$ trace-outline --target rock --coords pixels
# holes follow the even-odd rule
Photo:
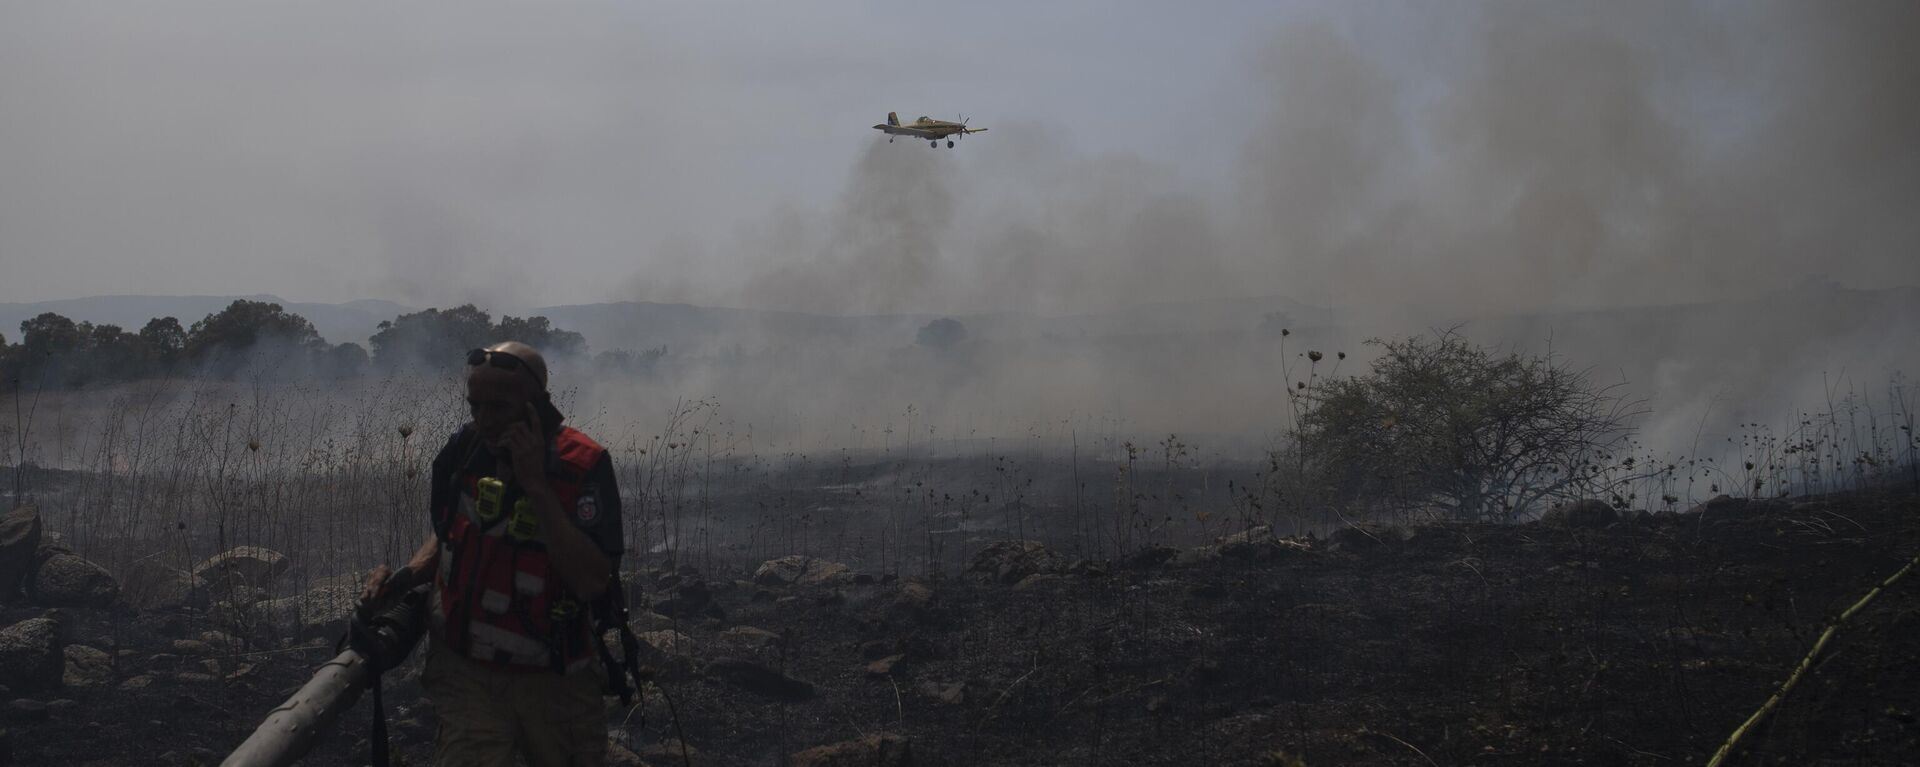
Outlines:
[[[851,579],[851,569],[846,565],[799,555],[793,555],[764,562],[757,570],[753,580],[758,584],[768,586],[788,586],[811,587],[834,584]]]
[[[152,684],[155,679],[149,675],[137,675],[122,681],[118,687],[122,691],[132,691],[144,689]]]
[[[720,635],[722,639],[752,647],[761,648],[777,646],[783,642],[783,638],[777,633],[751,626],[737,626],[724,630]]]
[[[0,604],[17,601],[20,595],[20,586],[28,574],[43,536],[42,524],[36,509],[28,505],[15,509],[0,517]]]
[[[1037,573],[1027,576],[1014,585],[1012,591],[1026,591],[1045,588],[1052,584],[1058,583],[1064,580],[1063,576],[1047,573]]]
[[[77,702],[70,699],[62,698],[49,701],[45,704],[51,713],[59,713],[71,710],[77,707]]]
[[[318,636],[336,637],[343,633],[358,602],[359,588],[335,585],[316,588],[302,594],[257,602],[251,606],[255,616],[293,637],[301,639]]]
[[[913,764],[910,743],[905,737],[888,733],[879,733],[865,737],[812,748],[790,755],[789,767],[908,767]]]
[[[706,673],[750,692],[781,700],[796,701],[808,699],[814,695],[814,688],[812,684],[789,676],[751,661],[729,658],[717,658],[706,667]]]
[[[944,684],[928,680],[920,685],[920,691],[929,697],[948,705],[959,705],[965,702],[966,696],[966,686],[964,682]]]
[[[42,617],[26,620],[0,630],[0,683],[16,691],[31,691],[57,688],[62,682],[65,667],[64,644],[64,629],[54,617]]]
[[[683,624],[674,618],[650,611],[630,615],[629,627],[637,633],[647,631],[674,629]]]
[[[110,573],[100,566],[75,554],[50,552],[26,578],[25,592],[35,603],[52,607],[109,607],[117,601],[120,587]]]
[[[874,660],[867,664],[866,673],[872,676],[886,676],[892,674],[896,666],[906,659],[906,654],[895,654]]]
[[[1329,550],[1344,553],[1363,554],[1375,551],[1389,544],[1397,544],[1401,540],[1398,531],[1390,528],[1367,525],[1345,527],[1334,531],[1328,538]]]
[[[174,675],[174,679],[178,682],[184,684],[205,684],[215,682],[217,677],[206,673],[190,672],[182,672]]]
[[[701,764],[700,751],[676,738],[667,738],[663,742],[646,744],[638,752],[641,758],[664,764],[682,764],[687,761],[691,761],[695,764]]]
[[[605,764],[609,767],[648,767],[647,763],[639,756],[625,746],[610,739],[607,745]]]
[[[973,556],[967,572],[984,575],[999,583],[1014,584],[1031,575],[1044,573],[1055,574],[1064,572],[1068,564],[1039,542],[1027,540],[1017,541],[1001,541],[989,545]]]
[[[684,581],[664,595],[653,599],[653,611],[662,615],[684,618],[692,617],[698,615],[711,604],[712,596],[704,581],[695,579]]]
[[[1150,569],[1164,564],[1175,559],[1182,552],[1178,549],[1170,546],[1156,544],[1148,546],[1133,552],[1121,558],[1118,562],[1118,566],[1124,569],[1135,570]]]
[[[1270,526],[1262,525],[1217,539],[1215,546],[1219,556],[1230,559],[1249,560],[1263,559],[1284,554],[1311,551],[1311,545],[1304,541],[1278,538],[1274,535]]]
[[[6,705],[5,711],[7,720],[33,722],[44,721],[49,718],[49,709],[46,703],[34,699],[15,699]]]
[[[64,647],[65,664],[62,683],[67,687],[82,689],[104,687],[114,683],[115,674],[112,656],[102,650],[75,644]]]
[[[670,629],[637,633],[636,635],[639,640],[662,652],[677,655],[691,655],[694,651],[696,646],[694,640],[685,634]]]
[[[188,571],[170,567],[150,559],[142,559],[129,566],[123,586],[123,599],[130,605],[143,610],[176,610],[186,607],[203,608],[207,606],[209,593],[204,582],[192,577]]]
[[[1542,515],[1541,520],[1543,524],[1563,527],[1589,529],[1602,528],[1612,524],[1618,519],[1618,513],[1611,505],[1596,499],[1583,499],[1572,503],[1556,507]]]
[[[210,653],[212,648],[205,641],[181,639],[172,641],[171,646],[173,652],[182,655],[204,655]]]
[[[888,609],[897,616],[916,620],[924,617],[932,607],[934,599],[934,590],[926,584],[916,581],[906,581],[901,584],[895,597]]]
[[[208,559],[194,566],[190,572],[191,577],[207,582],[217,590],[223,581],[227,581],[256,588],[266,588],[290,568],[291,564],[281,553],[259,546],[239,546]]]
[[[1750,503],[1745,499],[1737,499],[1725,494],[1722,494],[1696,505],[1688,510],[1687,514],[1723,513],[1743,510]]]

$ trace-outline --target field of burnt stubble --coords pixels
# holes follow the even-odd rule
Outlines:
[[[767,448],[709,403],[691,402],[642,427],[591,414],[580,419],[616,453],[627,503],[625,583],[659,683],[637,708],[608,703],[617,756],[654,764],[1382,764],[1701,763],[1785,679],[1834,616],[1920,551],[1920,503],[1897,451],[1857,451],[1833,429],[1745,433],[1725,469],[1644,471],[1658,456],[1625,457],[1611,497],[1580,514],[1503,525],[1289,507],[1279,465],[1206,451],[1177,436],[1132,439],[1090,423],[998,439],[956,440],[904,418],[814,450]],[[424,464],[459,412],[423,388],[375,396],[320,391],[118,392],[110,407],[40,412],[40,466],[0,474],[38,512],[0,527],[26,593],[9,595],[0,646],[7,712],[0,752],[17,764],[215,764],[332,652],[359,572],[403,557],[423,537]],[[1916,583],[1901,582],[1853,617],[1783,705],[1744,739],[1735,763],[1893,764],[1920,761]],[[388,686],[397,754],[427,764],[434,716],[417,688],[418,653]],[[366,757],[364,700],[306,762],[355,765]]]

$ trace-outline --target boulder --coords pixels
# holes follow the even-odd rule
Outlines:
[[[784,557],[764,562],[757,570],[753,579],[757,584],[769,586],[788,586],[811,587],[835,584],[851,579],[851,569],[844,564],[798,555]]]
[[[922,694],[948,705],[958,705],[965,702],[967,689],[964,682],[942,683],[930,680],[921,684],[919,689]]]
[[[1015,584],[1032,575],[1046,573],[1058,574],[1065,571],[1069,564],[1039,542],[1028,540],[995,542],[984,548],[974,556],[968,568],[968,572],[982,575],[1002,584]]]
[[[1135,551],[1121,558],[1118,563],[1120,568],[1132,570],[1137,570],[1154,568],[1173,560],[1181,554],[1181,550],[1167,545],[1154,544]]]
[[[63,682],[66,687],[80,689],[108,687],[115,681],[113,658],[105,651],[78,644],[64,647],[65,664]]]
[[[676,655],[689,655],[693,653],[696,647],[694,640],[686,634],[671,630],[659,630],[637,633],[636,637],[641,641],[661,652]]]
[[[809,699],[815,694],[814,685],[751,661],[731,658],[717,658],[706,667],[707,674],[747,691],[775,699],[797,701]]]
[[[0,604],[18,600],[21,585],[31,569],[35,553],[40,546],[43,530],[39,516],[33,507],[19,507],[0,517]]]
[[[1365,554],[1378,550],[1387,545],[1400,543],[1402,539],[1399,530],[1392,528],[1367,525],[1343,527],[1332,532],[1328,539],[1328,547],[1330,551],[1357,554]]]
[[[1743,510],[1749,503],[1746,499],[1737,499],[1725,494],[1722,494],[1694,506],[1686,514],[1724,513]]]
[[[812,748],[791,755],[788,764],[792,767],[909,767],[913,764],[910,742],[907,738],[889,733],[878,733],[861,738]]]
[[[643,761],[641,757],[620,743],[608,740],[605,764],[609,767],[648,767],[648,763]]]
[[[1036,573],[1023,578],[1013,586],[1011,590],[1018,591],[1043,590],[1064,580],[1063,576],[1047,573]]]
[[[191,577],[216,585],[224,579],[255,588],[266,588],[276,579],[285,574],[291,565],[284,555],[267,548],[249,545],[236,547],[206,560],[194,566],[190,572]]]
[[[720,636],[724,640],[756,648],[761,648],[777,646],[783,642],[781,635],[771,631],[751,626],[735,626],[721,632]]]
[[[649,611],[630,614],[629,627],[637,633],[649,631],[673,629],[682,623],[671,617]]]
[[[115,603],[119,595],[119,584],[104,568],[75,554],[48,550],[39,564],[28,576],[26,582],[26,594],[37,604],[53,607],[106,607]]]
[[[1617,521],[1619,515],[1615,509],[1606,502],[1595,499],[1583,499],[1571,503],[1555,507],[1542,515],[1541,520],[1543,524],[1562,527],[1592,529],[1605,527]]]
[[[697,579],[688,579],[680,582],[670,590],[655,596],[653,603],[653,611],[662,615],[683,618],[697,616],[712,603],[712,595],[705,582]]]
[[[1311,552],[1311,544],[1304,541],[1276,537],[1270,526],[1263,525],[1218,538],[1215,547],[1219,556],[1230,559],[1250,560],[1267,558],[1292,553]]]
[[[64,627],[54,617],[42,617],[22,621],[0,630],[0,684],[14,691],[32,691],[58,688],[62,682],[65,667],[64,644]]]
[[[124,598],[131,605],[142,610],[171,611],[187,607],[204,608],[209,604],[207,583],[191,576],[190,572],[150,563],[135,566],[125,585]]]
[[[316,588],[302,594],[257,602],[252,605],[253,615],[271,624],[295,639],[318,636],[335,637],[344,631],[359,598],[359,587],[334,585]]]

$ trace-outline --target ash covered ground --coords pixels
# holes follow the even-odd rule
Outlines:
[[[1103,558],[985,535],[956,542],[953,570],[917,576],[821,557],[725,556],[631,565],[626,577],[657,684],[640,707],[607,706],[616,763],[723,765],[1232,764],[1701,764],[1787,677],[1831,619],[1920,551],[1920,497],[1890,490],[1761,501],[1722,498],[1683,513],[1632,513],[1575,522],[1350,529],[1324,538],[1287,538],[1260,526],[1205,545],[1147,545]],[[15,765],[215,764],[331,654],[339,613],[264,600],[243,624],[219,605],[133,608],[116,596],[107,607],[15,604],[1,613],[0,669],[8,675],[4,751]],[[1903,580],[1854,617],[1788,699],[1742,743],[1734,763],[1898,764],[1920,762],[1920,592]],[[386,687],[396,753],[409,764],[430,764],[434,714],[417,687],[419,652]],[[69,561],[60,543],[42,541],[32,567],[70,568],[44,576],[38,594],[83,602],[118,585]],[[304,762],[317,765],[364,764],[370,713],[364,698]],[[230,569],[277,567],[252,551]]]

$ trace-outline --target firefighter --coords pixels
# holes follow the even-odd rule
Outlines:
[[[429,604],[429,644],[421,683],[437,714],[436,763],[487,767],[512,765],[516,754],[535,767],[605,764],[607,733],[602,697],[609,661],[593,619],[619,608],[616,574],[623,547],[619,496],[608,452],[584,434],[565,425],[548,392],[547,365],[537,351],[523,343],[507,342],[468,352],[465,387],[472,419],[451,437],[432,462],[430,514],[434,532],[404,567],[433,578]],[[362,597],[379,598],[391,571],[384,565],[370,573]]]

